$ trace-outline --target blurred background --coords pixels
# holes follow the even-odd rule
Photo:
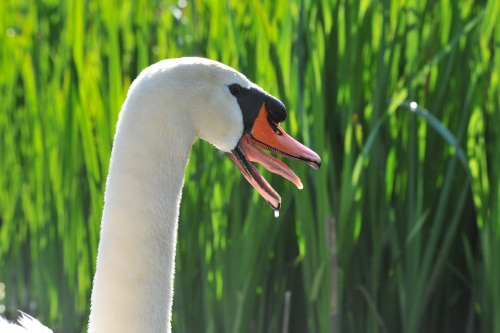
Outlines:
[[[207,142],[195,143],[187,171],[180,220],[173,325],[174,332],[291,332],[329,333],[500,332],[500,81],[500,2],[495,0],[384,0],[255,0],[105,1],[83,0],[4,0],[0,2],[0,314],[16,319],[18,308],[35,316],[57,332],[84,332],[88,318],[91,283],[94,270],[105,181],[117,116],[129,85],[143,68],[161,59],[193,55],[208,57],[235,67],[286,104],[289,112],[283,128],[319,153],[324,161],[318,173],[294,161],[287,161],[305,183],[302,191],[280,178],[263,172],[284,199],[279,218],[246,182],[233,165]]]

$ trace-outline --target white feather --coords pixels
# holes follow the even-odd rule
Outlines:
[[[243,133],[242,114],[236,100],[229,92],[228,85],[237,83],[244,87],[256,86],[235,70],[217,62],[199,58],[182,58],[162,61],[145,69],[132,84],[119,116],[107,182],[96,271],[92,294],[89,333],[104,332],[171,332],[171,314],[178,215],[185,170],[192,144],[198,137],[207,140],[225,152],[234,148]],[[30,316],[22,314],[18,326],[0,318],[0,333],[26,332],[48,333],[52,332]]]
[[[18,323],[13,323],[9,322],[4,318],[0,317],[0,332],[3,333],[48,333],[52,333],[52,330],[43,325],[36,319],[26,313],[20,312],[20,315],[18,319]]]

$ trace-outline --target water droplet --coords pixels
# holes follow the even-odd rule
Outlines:
[[[410,101],[409,107],[410,105],[410,110],[414,112],[417,110],[418,104],[416,102],[412,101],[411,103]]]
[[[279,210],[275,210],[274,213],[275,218],[278,218],[279,216]]]

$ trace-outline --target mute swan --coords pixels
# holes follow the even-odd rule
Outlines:
[[[268,94],[237,71],[216,61],[193,57],[161,61],[145,69],[131,85],[119,116],[107,181],[96,270],[93,286],[88,332],[171,332],[171,318],[177,226],[185,170],[191,148],[197,138],[205,139],[228,155],[244,176],[277,213],[280,208],[281,197],[260,174],[251,162],[258,162],[272,172],[286,178],[302,189],[300,180],[287,165],[259,149],[263,148],[288,158],[302,160],[317,170],[320,165],[320,157],[314,152],[287,135],[279,125],[286,117],[285,107],[279,100]],[[0,332],[41,332],[42,325],[28,316],[22,318],[20,323],[25,329],[0,319]]]

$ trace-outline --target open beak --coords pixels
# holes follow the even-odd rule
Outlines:
[[[268,114],[265,103],[263,103],[250,130],[244,133],[236,147],[231,152],[227,153],[231,159],[240,170],[245,178],[271,206],[277,213],[280,209],[281,203],[281,197],[269,184],[262,176],[257,169],[251,162],[257,162],[264,166],[266,169],[287,179],[296,185],[299,189],[303,188],[300,178],[284,163],[276,158],[263,152],[260,148],[262,148],[287,158],[299,160],[305,162],[313,168],[318,169],[321,163],[319,155],[287,134],[279,125],[279,123],[274,122]]]

